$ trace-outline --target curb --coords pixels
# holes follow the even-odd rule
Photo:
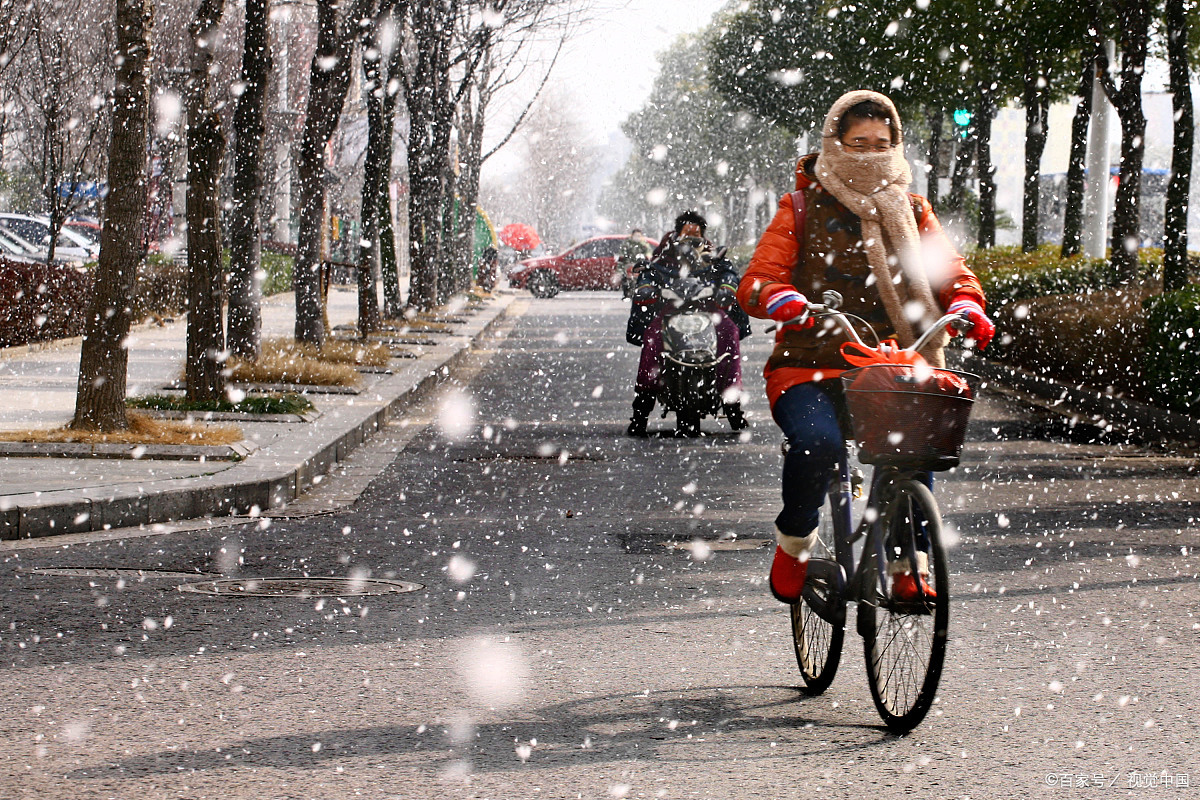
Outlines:
[[[331,408],[314,421],[219,475],[162,481],[159,487],[152,480],[135,488],[79,489],[55,492],[52,496],[22,495],[0,498],[0,540],[14,540],[155,524],[204,517],[251,515],[288,505],[400,413],[416,397],[445,380],[478,338],[505,316],[516,295],[502,293],[475,317],[437,345],[430,347],[422,357],[393,366],[394,373],[354,399],[354,403]]]
[[[1168,441],[1185,444],[1200,443],[1200,421],[1190,416],[1110,394],[1085,385],[1071,385],[1002,363],[964,354],[955,358],[958,367],[1025,394],[1038,406],[1067,417],[1086,418],[1088,422],[1102,428],[1112,426],[1129,432],[1146,441]]]

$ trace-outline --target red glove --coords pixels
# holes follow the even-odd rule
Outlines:
[[[975,300],[963,294],[954,298],[947,309],[947,313],[955,313],[964,315],[968,321],[972,323],[973,327],[965,336],[969,339],[974,340],[978,349],[983,351],[995,335],[995,326],[985,313],[982,306]],[[952,328],[951,334],[955,333]]]
[[[812,326],[815,322],[812,317],[807,315],[808,307],[808,300],[791,286],[783,286],[764,298],[763,303],[769,316],[774,320],[783,324],[792,324],[804,328]]]

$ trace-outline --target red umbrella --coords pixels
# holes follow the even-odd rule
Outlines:
[[[540,238],[531,226],[521,223],[513,223],[503,227],[498,234],[499,241],[517,251],[530,251],[540,243]]]

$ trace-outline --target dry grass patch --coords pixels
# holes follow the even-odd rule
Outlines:
[[[67,428],[8,431],[0,431],[0,441],[36,443],[130,444],[189,445],[218,446],[232,444],[243,440],[243,434],[238,427],[230,425],[216,425],[157,419],[130,411],[127,415],[129,426],[127,430],[114,432],[82,431]]]
[[[227,363],[231,380],[238,383],[278,383],[302,385],[328,385],[354,387],[362,382],[355,366],[383,367],[387,365],[392,357],[389,349],[384,344],[330,339],[321,348],[287,339],[264,341],[260,357],[252,362],[232,356]]]
[[[359,340],[327,339],[317,355],[318,360],[357,366],[386,367],[389,363],[391,356],[390,350],[385,346],[377,343],[363,342]],[[296,345],[295,341],[288,344]]]
[[[405,333],[419,333],[423,332],[436,333],[442,333],[451,332],[454,326],[448,323],[418,318],[412,319],[396,319],[386,320],[382,323],[383,327],[381,333],[385,334],[390,332]]]
[[[1112,387],[1118,392],[1140,399],[1146,398],[1146,380],[1144,372],[1145,320],[1142,304],[1145,299],[1161,291],[1160,287],[1149,283],[1076,295],[1056,295],[1018,302],[1005,307],[997,315],[998,327],[1013,338],[1004,349],[1005,360],[1036,373],[1073,384],[1084,384],[1099,388]]]

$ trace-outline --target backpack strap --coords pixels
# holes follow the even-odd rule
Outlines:
[[[790,192],[793,203],[794,223],[794,234],[798,242],[803,243],[803,233],[806,217],[806,202],[803,190],[797,190],[791,193]]]

